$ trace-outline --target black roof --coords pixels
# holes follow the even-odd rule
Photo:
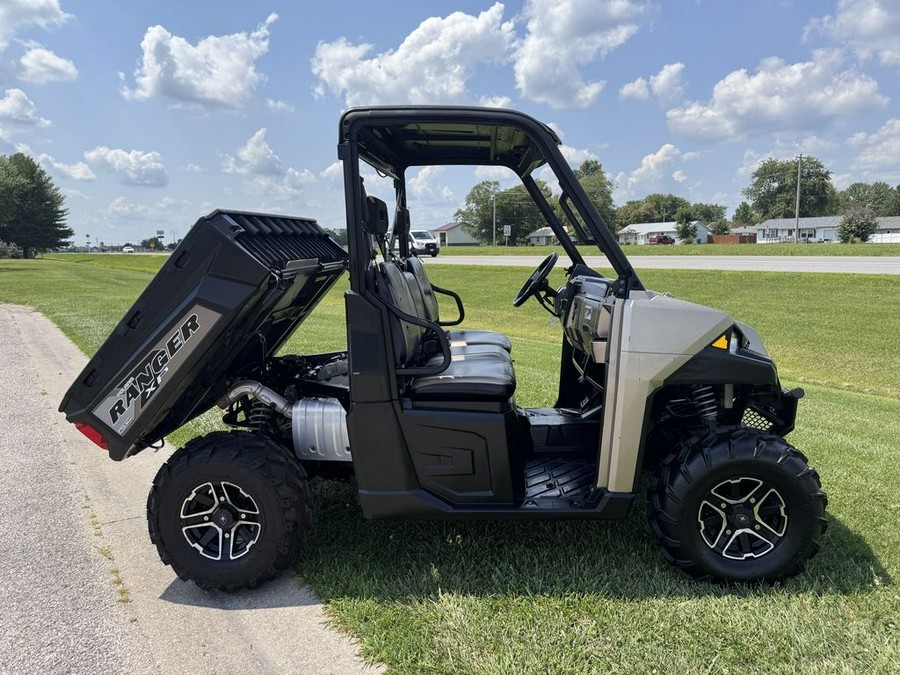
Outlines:
[[[394,176],[408,166],[441,164],[488,165],[506,166],[520,175],[527,174],[544,163],[545,159],[536,142],[538,136],[543,136],[545,142],[560,144],[560,139],[550,127],[523,113],[498,108],[415,106],[390,106],[350,109],[341,117],[340,142],[347,140],[350,134],[356,134],[362,159],[379,170]]]

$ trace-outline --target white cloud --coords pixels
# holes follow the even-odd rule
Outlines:
[[[687,180],[687,176],[684,171],[679,169],[672,173],[672,179],[678,183],[682,183]]]
[[[347,106],[405,102],[412,103],[465,102],[471,97],[466,87],[475,69],[480,64],[505,62],[515,36],[512,22],[502,22],[503,4],[497,3],[476,16],[457,11],[445,17],[430,17],[412,31],[396,49],[369,56],[374,47],[370,44],[353,44],[343,37],[333,42],[319,42],[312,60],[312,71],[320,80],[314,91],[318,97],[328,91],[344,99]]]
[[[292,167],[286,167],[279,157],[266,140],[266,128],[259,128],[237,152],[238,158],[226,154],[222,170],[227,173],[243,174],[253,176],[244,183],[248,194],[272,196],[277,200],[292,200],[302,194],[304,187],[316,181],[315,175],[306,169],[298,170]]]
[[[682,157],[682,161],[685,162],[692,161],[701,157],[703,153],[696,151],[691,151],[683,153]]]
[[[578,167],[584,162],[590,160],[597,160],[598,158],[594,153],[586,149],[577,148],[564,144],[562,144],[559,148],[562,154],[570,166],[574,167]]]
[[[635,80],[622,86],[619,91],[619,97],[623,100],[648,100],[650,93],[648,83],[642,76]]]
[[[70,81],[76,79],[78,75],[78,71],[73,62],[60,57],[53,52],[43,47],[32,47],[20,59],[21,70],[18,76],[20,80],[40,84],[52,81]]]
[[[75,189],[66,188],[62,190],[66,196],[74,199],[85,200],[85,201],[90,199],[86,194],[79,190]]]
[[[436,185],[440,180],[444,173],[444,168],[440,166],[427,166],[420,169],[417,174],[408,180],[408,187],[410,194],[414,197],[424,201],[451,201],[456,198],[453,192],[447,185]]]
[[[96,176],[89,166],[83,162],[78,162],[74,164],[67,164],[57,161],[51,156],[47,154],[42,154],[37,157],[39,163],[51,166],[53,169],[64,177],[79,181],[92,181],[96,179]]]
[[[763,60],[752,75],[745,70],[733,71],[715,85],[711,99],[706,103],[695,101],[668,111],[666,115],[670,129],[685,136],[712,141],[740,138],[784,130],[823,128],[838,119],[885,106],[887,100],[880,92],[876,81],[852,68],[843,69],[841,53],[833,50],[816,50],[811,61],[788,64],[776,56]]]
[[[343,163],[340,161],[335,161],[319,173],[321,177],[329,181],[342,183],[343,179]]]
[[[48,29],[62,24],[72,16],[62,11],[59,5],[59,0],[4,0],[0,5],[0,52],[4,51],[8,45],[10,40],[19,29],[31,25],[36,25],[44,29]]]
[[[89,165],[99,170],[110,172],[117,176],[123,184],[158,187],[166,185],[169,180],[163,164],[161,155],[156,151],[148,152],[137,150],[126,151],[122,149],[99,146],[84,153],[84,157]]]
[[[806,28],[805,34],[807,38],[817,34],[822,34],[835,40],[853,50],[859,58],[866,59],[876,57],[885,65],[893,66],[900,65],[900,43],[897,38],[900,33],[900,4],[895,0],[839,0],[835,14],[811,20]]]
[[[624,100],[648,100],[651,93],[662,103],[669,104],[680,98],[683,93],[683,87],[681,81],[681,75],[685,65],[680,62],[664,65],[658,73],[647,79],[640,77],[633,81],[622,86],[619,91],[619,99]]]
[[[34,104],[23,91],[17,88],[6,89],[5,95],[0,100],[0,134],[5,127],[47,127],[51,125],[49,120],[39,117]]]
[[[122,91],[123,97],[133,100],[146,100],[158,96],[211,107],[242,108],[251,101],[256,88],[266,77],[256,70],[256,60],[268,51],[270,28],[278,17],[273,13],[251,33],[242,32],[223,36],[207,36],[192,46],[185,38],[173,35],[160,25],[149,26],[142,41],[142,61],[134,74],[136,86],[132,89],[125,87]]]
[[[858,153],[851,167],[867,171],[873,171],[877,170],[890,171],[892,176],[896,174],[900,155],[900,118],[894,118],[889,120],[878,130],[870,134],[861,132],[853,135],[849,140],[849,145],[856,150]]]
[[[124,195],[114,199],[107,207],[107,212],[114,216],[135,216],[150,220],[159,220],[170,215],[172,211],[182,210],[191,205],[191,201],[166,197],[148,204],[130,201]],[[158,229],[164,229],[161,225]]]
[[[634,194],[636,190],[656,183],[660,180],[667,169],[681,154],[680,150],[670,142],[661,146],[659,150],[643,157],[638,168],[629,173],[621,172],[614,179],[622,196],[629,196]]]
[[[663,103],[670,103],[680,98],[683,92],[681,77],[684,68],[684,64],[680,62],[665,65],[658,73],[650,78],[650,88],[655,96]]]
[[[293,112],[294,108],[293,106],[284,101],[267,98],[266,101],[266,106],[270,111],[277,112]]]
[[[282,175],[257,175],[246,183],[246,189],[250,194],[271,196],[278,200],[286,201],[295,199],[303,193],[305,186],[315,182],[317,177],[308,170],[298,170],[289,167]]]
[[[498,166],[480,165],[475,168],[474,173],[475,177],[480,181],[489,180],[494,180],[504,182],[511,182],[514,180],[518,180],[516,174],[511,170],[504,166]]]
[[[525,7],[526,33],[517,50],[514,69],[517,87],[524,96],[555,108],[586,107],[594,102],[605,85],[604,81],[585,81],[579,69],[623,44],[639,30],[639,22],[648,12],[648,4],[634,0],[611,0],[607,2],[592,0],[529,0]]]
[[[249,138],[245,145],[238,150],[239,161],[227,154],[223,164],[223,170],[228,173],[275,175],[283,175],[286,171],[280,159],[265,139],[267,128],[260,128],[254,135]]]
[[[506,108],[510,107],[512,103],[512,99],[508,96],[496,95],[494,96],[482,96],[479,100],[479,105],[487,107],[502,108]]]
[[[191,173],[205,173],[206,169],[192,162],[188,162],[179,168],[182,170]]]

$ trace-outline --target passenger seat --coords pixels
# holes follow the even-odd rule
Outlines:
[[[406,268],[413,277],[424,306],[425,313],[422,317],[440,323],[439,306],[434,289],[428,277],[423,264],[416,256],[410,256],[406,261]],[[511,343],[507,336],[493,331],[464,329],[448,331],[451,347],[461,346],[487,345],[501,348],[507,352],[511,352]]]

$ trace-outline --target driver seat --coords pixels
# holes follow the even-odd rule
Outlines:
[[[416,256],[410,256],[406,261],[407,270],[411,273],[414,278],[422,299],[425,311],[425,318],[435,322],[440,322],[439,309],[439,304],[432,285],[427,275],[424,264]],[[500,333],[487,330],[476,330],[465,329],[448,331],[448,336],[452,347],[471,345],[500,347],[507,352],[511,351],[511,344],[508,337]]]

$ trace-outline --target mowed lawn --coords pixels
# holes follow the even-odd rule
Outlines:
[[[317,524],[298,571],[326,601],[335,624],[359,637],[367,657],[388,664],[393,671],[413,673],[756,672],[900,672],[900,399],[900,351],[895,346],[900,323],[900,279],[893,277],[763,273],[656,271],[641,274],[647,286],[725,310],[758,329],[787,382],[807,389],[791,439],[819,470],[830,497],[830,525],[822,550],[802,576],[771,588],[724,588],[684,581],[666,565],[649,538],[642,502],[624,522],[501,523],[371,522],[363,520],[351,489],[322,483],[316,486]],[[147,261],[125,256],[0,262],[0,301],[33,305],[57,323],[87,354],[94,351],[150,278]],[[522,269],[428,265],[434,282],[460,291],[467,306],[467,326],[496,328],[512,336],[518,380],[517,402],[529,406],[553,404],[562,332],[534,302],[516,311],[510,301],[528,273]],[[341,282],[286,347],[297,352],[341,348],[345,343]],[[213,416],[177,433],[170,441],[182,442],[214,421]]]

